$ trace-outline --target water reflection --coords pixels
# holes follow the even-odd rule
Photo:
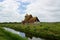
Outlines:
[[[25,33],[17,31],[16,31],[13,29],[4,27],[4,29],[10,32],[17,34],[22,37],[25,37]]]
[[[45,40],[43,39],[34,37],[30,35],[26,34],[22,32],[16,31],[13,29],[4,27],[4,29],[10,32],[17,34],[22,37],[27,37],[28,39],[29,40]]]
[[[44,40],[44,39],[33,37],[31,38],[33,39],[27,38],[30,40]]]

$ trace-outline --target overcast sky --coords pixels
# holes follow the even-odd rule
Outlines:
[[[56,21],[60,22],[60,0],[0,0],[0,22],[21,22],[23,20],[26,13],[31,14],[34,16],[37,16],[41,22],[58,22]]]

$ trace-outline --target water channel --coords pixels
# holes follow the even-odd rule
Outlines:
[[[17,34],[22,37],[24,37],[22,38],[26,37],[26,34],[22,32],[14,30],[14,29],[4,27],[4,29],[10,32]],[[29,40],[45,40],[41,38],[32,37],[32,38],[27,37],[28,39]]]

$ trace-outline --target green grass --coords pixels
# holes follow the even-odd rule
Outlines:
[[[9,32],[5,30],[1,27],[0,28],[0,40],[27,40],[27,38],[23,38],[16,34]]]
[[[26,32],[24,33],[28,34],[32,36],[41,37],[46,39],[55,40],[60,40],[60,22],[49,22],[51,23],[47,22],[49,23],[45,22],[42,22],[38,24],[24,24],[26,25],[21,24],[17,23],[19,24],[15,23],[11,23],[7,24],[7,23],[2,24],[4,23],[0,24],[1,27],[8,27],[16,30],[19,31]]]

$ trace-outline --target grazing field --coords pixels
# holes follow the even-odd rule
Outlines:
[[[28,35],[26,36],[32,36],[44,38],[50,40],[60,40],[60,22],[42,22],[40,23],[30,24],[26,24],[14,23],[0,23],[0,27],[6,27],[11,28],[18,31],[24,32]]]

